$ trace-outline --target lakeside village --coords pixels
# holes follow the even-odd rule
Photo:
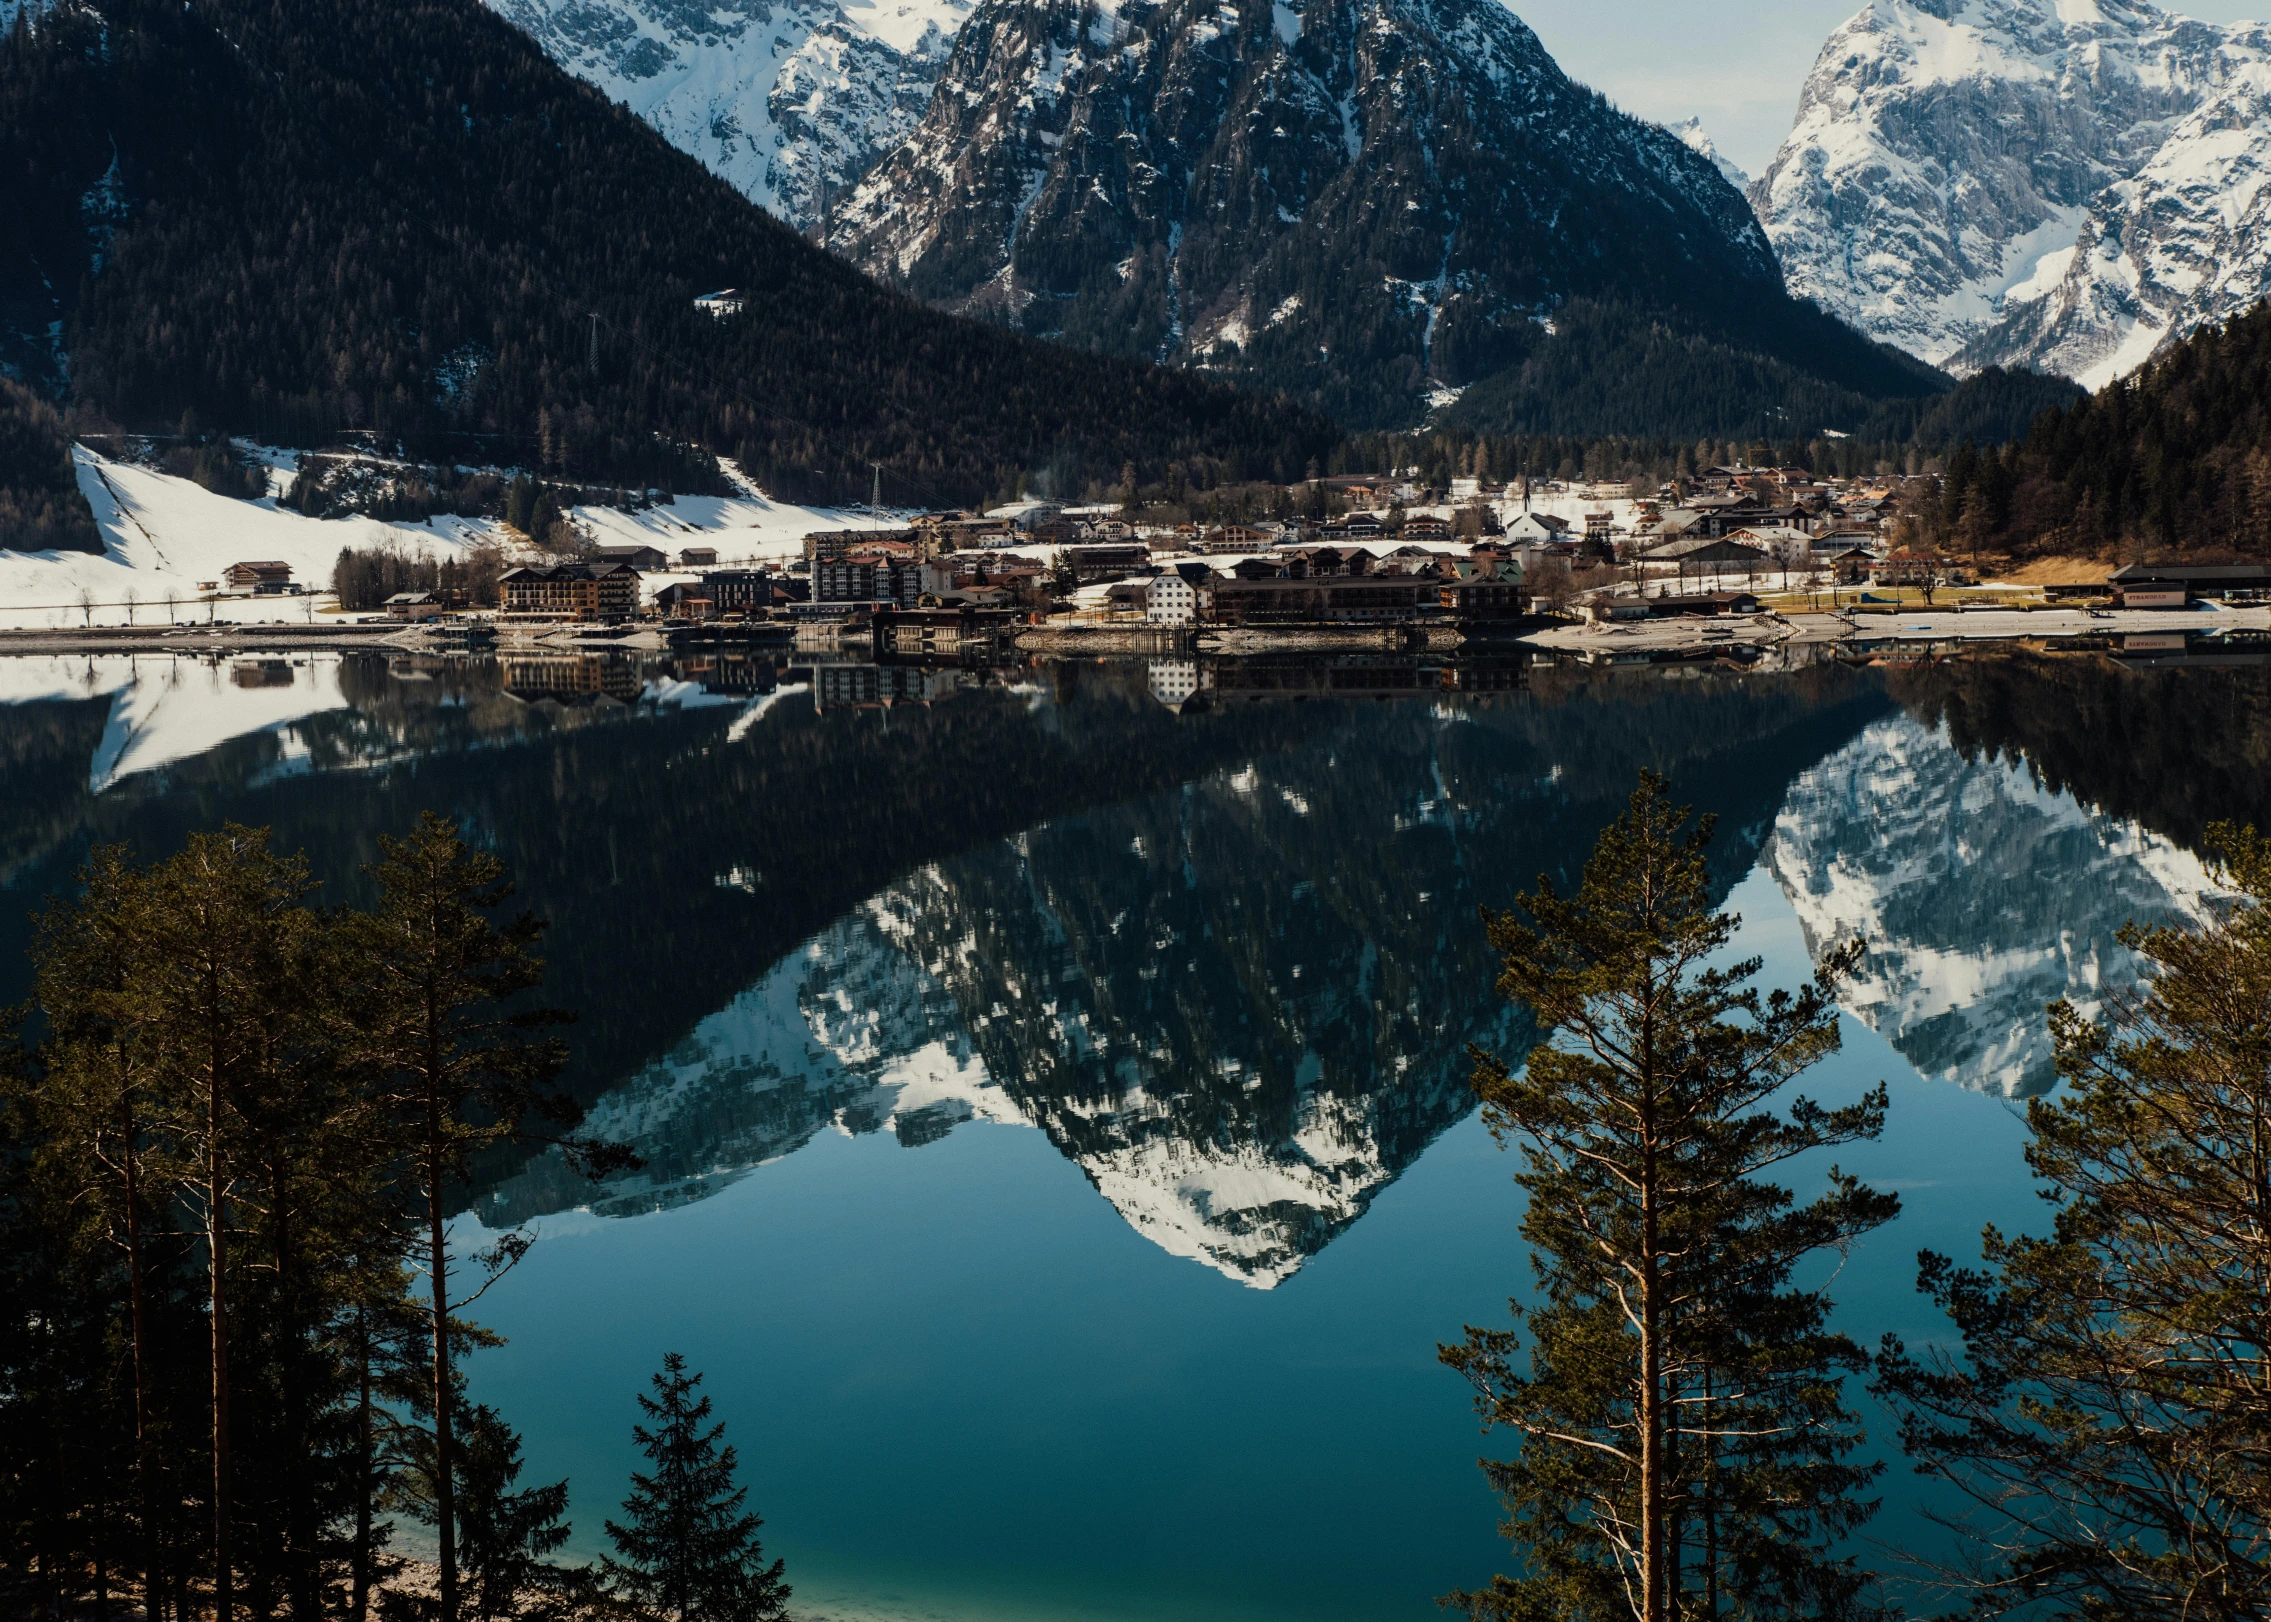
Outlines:
[[[2254,565],[2129,566],[2042,585],[1978,579],[1972,563],[1922,544],[1916,515],[1938,499],[1932,473],[1832,484],[1801,469],[1723,466],[1642,499],[1624,486],[1488,485],[1468,478],[1434,491],[1400,478],[1348,476],[1314,480],[1289,492],[1311,517],[1238,524],[1146,524],[1122,508],[1025,501],[983,513],[933,512],[893,527],[837,528],[804,535],[800,557],[725,559],[716,546],[588,545],[515,562],[479,588],[399,591],[378,605],[388,620],[515,635],[652,626],[674,635],[791,632],[917,652],[1041,630],[1077,640],[1107,631],[1166,641],[1209,630],[1264,637],[1362,629],[1452,636],[1637,620],[1713,618],[1823,609],[1897,612],[1935,606],[2181,608],[2204,597],[2237,604],[2271,601],[2271,568]],[[229,569],[224,590],[262,595],[305,591],[283,563],[242,562]]]

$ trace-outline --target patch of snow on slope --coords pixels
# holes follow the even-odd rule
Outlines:
[[[73,447],[79,489],[88,501],[104,541],[103,553],[0,551],[0,625],[23,628],[78,626],[89,619],[79,603],[82,591],[93,600],[92,624],[165,624],[169,594],[180,623],[203,622],[208,616],[231,623],[302,621],[309,599],[268,597],[224,598],[210,605],[197,601],[199,584],[215,581],[236,561],[275,560],[290,564],[295,583],[326,590],[340,550],[386,546],[442,557],[461,554],[494,532],[485,522],[440,516],[426,524],[393,524],[371,519],[316,520],[277,507],[273,497],[250,502],[214,494],[189,481]]]
[[[892,527],[904,517],[889,508],[871,516],[865,509],[810,508],[773,500],[745,477],[729,460],[720,463],[738,493],[722,497],[679,494],[670,503],[628,512],[609,507],[576,507],[570,515],[602,545],[651,544],[674,556],[689,545],[716,548],[721,567],[780,562],[801,556],[802,536],[818,530]],[[648,583],[657,586],[668,583],[657,576]]]

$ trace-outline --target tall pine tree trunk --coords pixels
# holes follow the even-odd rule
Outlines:
[[[1638,1407],[1641,1460],[1641,1622],[1667,1622],[1666,1528],[1661,1295],[1658,1262],[1660,1188],[1652,1142],[1644,1153],[1642,1189],[1642,1253],[1640,1257],[1640,1385]]]
[[[448,1341],[447,1254],[443,1207],[444,1146],[438,1087],[428,1082],[428,1205],[432,1302],[433,1378],[435,1465],[434,1491],[438,1549],[440,1622],[457,1622],[458,1605],[454,1513],[451,1364]]]
[[[371,1354],[368,1306],[357,1308],[357,1470],[355,1496],[355,1528],[350,1572],[351,1589],[348,1615],[352,1622],[366,1622],[372,1576],[372,1529],[373,1417],[370,1370]]]
[[[149,1360],[144,1261],[141,1236],[137,1122],[133,1113],[130,1093],[121,1088],[122,1163],[125,1198],[125,1231],[129,1286],[129,1319],[134,1406],[135,1466],[138,1502],[136,1556],[142,1579],[145,1622],[159,1622],[159,1575],[156,1551],[156,1496],[148,1408]]]
[[[211,1382],[214,1591],[216,1622],[231,1622],[233,1606],[231,1555],[229,1356],[226,1271],[226,1226],[222,1206],[224,1196],[218,1137],[220,1083],[216,1075],[209,1104],[209,1140],[206,1166],[207,1232],[210,1267]]]
[[[1641,1496],[1640,1512],[1642,1603],[1639,1609],[1640,1622],[1668,1622],[1665,1540],[1665,1489],[1667,1480],[1663,1394],[1663,1333],[1660,1271],[1662,1170],[1659,1160],[1657,1093],[1660,1081],[1654,1016],[1657,988],[1651,974],[1643,989],[1640,1054],[1643,1070],[1639,1103],[1640,1155],[1638,1177],[1641,1208],[1639,1389],[1636,1418],[1640,1430]]]

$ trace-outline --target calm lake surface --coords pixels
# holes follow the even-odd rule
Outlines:
[[[637,1144],[645,1170],[596,1189],[549,1161],[491,1168],[460,1221],[465,1234],[528,1223],[541,1240],[477,1311],[508,1343],[473,1360],[472,1387],[524,1433],[533,1479],[572,1478],[577,1551],[597,1552],[632,1463],[633,1395],[668,1349],[702,1369],[805,1615],[848,1618],[1417,1619],[1503,1564],[1465,1388],[1434,1357],[1468,1323],[1497,1323],[1527,1277],[1511,1163],[1479,1128],[1466,1087],[1469,1042],[1521,1053],[1531,1030],[1495,998],[1476,908],[1506,904],[1540,872],[1570,876],[1645,764],[1720,821],[1713,872],[1770,984],[1797,982],[1820,943],[1862,933],[1873,949],[1847,1000],[1846,1050],[1806,1084],[1830,1101],[1890,1082],[1890,1131],[1842,1161],[1906,1201],[1830,1284],[1844,1325],[1865,1340],[1939,1332],[1912,1286],[1919,1247],[1972,1256],[1981,1224],[2038,1225],[2016,1101],[2049,1088],[2045,1002],[2095,999],[2134,971],[2115,930],[2200,906],[2202,829],[2219,816],[2270,824],[2271,681],[2255,663],[2025,654],[1888,668],[1568,667],[1499,659],[1056,664],[923,670],[793,658],[444,660],[293,654],[0,659],[0,997],[21,997],[30,915],[97,843],[126,840],[155,855],[223,819],[271,826],[347,902],[379,835],[442,808],[507,857],[552,923],[550,997],[580,1011],[574,1079],[596,1130]],[[1894,1465],[1872,1559],[1928,1543],[1919,1482]]]

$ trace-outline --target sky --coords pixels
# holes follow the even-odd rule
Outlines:
[[[1859,10],[1863,0],[1764,0],[1748,4],[1689,0],[1508,0],[1571,76],[1599,90],[1627,112],[1668,124],[1699,116],[1722,154],[1754,177],[1766,168],[1794,120],[1801,84],[1830,33]],[[2167,8],[2206,20],[2224,22],[2271,16],[2271,0],[2195,0]]]

